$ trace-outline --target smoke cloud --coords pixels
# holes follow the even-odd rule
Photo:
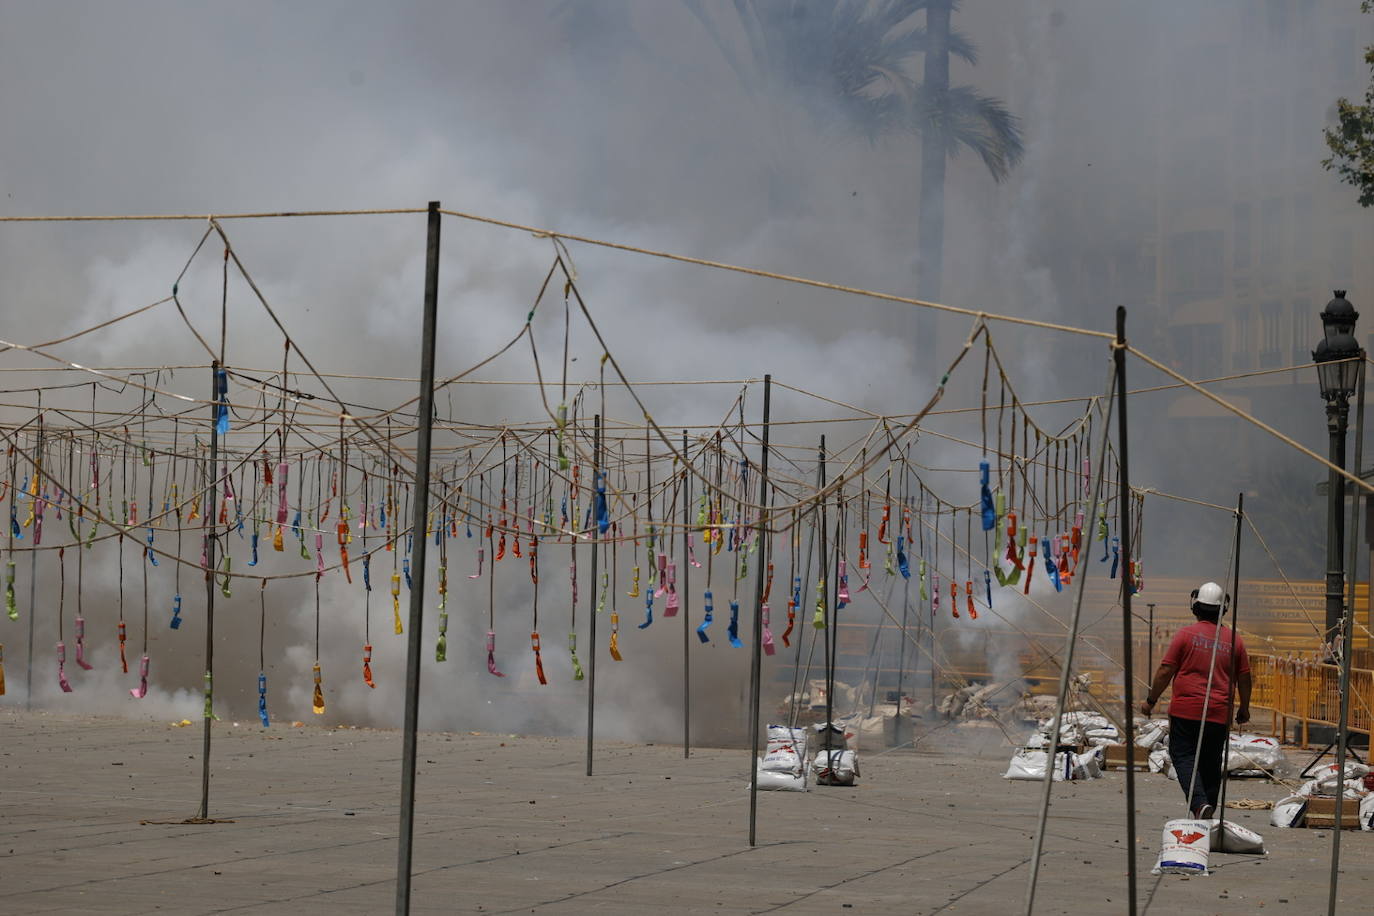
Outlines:
[[[0,81],[32,88],[0,99],[9,141],[0,166],[0,207],[9,214],[189,213],[444,206],[528,224],[905,295],[914,294],[920,141],[912,136],[868,141],[813,116],[815,99],[788,85],[748,92],[686,5],[605,3],[339,3],[322,10],[262,1],[212,11],[174,3],[11,5],[0,12]],[[1129,306],[1131,342],[1198,378],[1301,360],[1329,284],[1374,289],[1369,267],[1340,252],[1336,237],[1367,239],[1350,196],[1320,169],[1320,129],[1329,100],[1360,88],[1354,60],[1372,25],[1345,5],[1138,3],[1038,0],[1015,6],[965,2],[954,21],[981,49],[977,67],[955,62],[953,80],[1002,99],[1024,121],[1026,159],[999,185],[968,152],[950,161],[944,300],[971,308],[1109,331],[1115,304]],[[901,306],[573,244],[580,286],[611,351],[633,381],[722,380],[721,386],[644,387],[645,404],[666,429],[718,423],[748,379],[773,376],[866,411],[911,414],[925,399],[971,329],[969,318],[939,315],[935,365],[916,365]],[[414,215],[225,222],[236,251],[304,354],[324,370],[360,375],[415,374],[423,277],[424,217]],[[535,685],[527,637],[532,588],[522,566],[498,566],[494,603],[503,681],[485,673],[486,581],[467,582],[475,551],[462,537],[450,543],[450,662],[425,664],[422,726],[577,732],[584,712],[566,660],[566,549],[549,549],[539,603],[549,688]],[[188,223],[0,224],[10,338],[29,343],[66,335],[167,295],[206,227]],[[1253,430],[1169,393],[1134,399],[1133,482],[1229,506],[1239,490],[1295,576],[1320,569],[1310,525],[1320,472]],[[449,218],[444,223],[438,375],[454,375],[516,335],[556,251],[547,239]],[[399,722],[405,640],[392,636],[385,576],[375,569],[369,615],[378,689],[362,684],[363,592],[331,572],[320,585],[320,651],[331,721]],[[638,632],[639,602],[621,598],[623,664],[599,661],[600,734],[668,740],[681,734],[680,622],[664,620]],[[113,540],[88,553],[86,612],[97,669],[62,696],[47,662],[56,637],[55,558],[40,558],[35,643],[35,699],[59,709],[132,709],[111,650],[118,566]],[[1024,401],[1103,394],[1109,355],[1103,341],[995,324],[993,334]],[[195,716],[204,636],[197,571],[182,570],[186,626],[169,631],[170,563],[150,572],[149,636],[159,717]],[[281,721],[309,718],[316,597],[309,578],[268,586],[266,635],[270,706]],[[1151,574],[1220,577],[1231,522],[1225,514],[1148,498],[1145,555]],[[198,365],[208,358],[168,305],[53,349],[87,365]],[[250,717],[256,698],[258,594],[244,582],[217,611],[217,697],[236,718]],[[696,729],[737,735],[749,654],[691,638]],[[1223,391],[1302,443],[1319,444],[1325,431],[1310,377],[1280,383],[1233,383]],[[230,276],[226,351],[231,364],[274,372],[281,358],[281,337],[241,279]],[[522,422],[545,415],[534,388],[458,385],[438,397],[440,415],[475,423]],[[934,487],[960,503],[975,499],[973,450],[927,436],[913,449]],[[221,260],[213,237],[179,284],[190,322],[217,343]],[[1240,289],[1236,239],[1254,237],[1257,263],[1270,246],[1260,215],[1271,199],[1282,208],[1281,273]],[[548,297],[534,326],[546,379],[561,372],[562,295]],[[780,426],[773,436],[802,462],[823,431],[836,443],[859,438],[862,424]],[[571,389],[598,381],[601,348],[577,319],[569,343]],[[408,384],[337,380],[342,398],[384,408],[414,395]],[[6,419],[31,418],[35,385],[90,379],[8,373]],[[781,422],[843,416],[845,409],[778,390],[773,417]],[[1188,238],[1225,225],[1221,291],[1208,292],[1215,266],[1190,259]],[[530,352],[523,342],[478,376],[487,381],[530,381]],[[943,408],[978,405],[981,369],[969,359],[952,380]],[[127,548],[125,609],[134,643],[143,637],[136,550]],[[23,623],[2,622],[14,701],[25,635]],[[158,377],[161,388],[205,397],[211,380],[177,369]],[[939,432],[977,441],[977,413],[933,419]],[[998,611],[1036,631],[1049,625],[1020,599]],[[89,388],[46,394],[45,406],[89,407]],[[997,676],[1020,671],[1016,649],[992,649]],[[607,415],[639,422],[637,407],[612,392]],[[105,409],[135,409],[142,395],[103,391]],[[1037,413],[1048,428],[1081,412],[1082,402]],[[716,570],[717,629],[734,586]],[[1132,387],[1165,381],[1133,363]],[[437,625],[431,604],[423,642],[431,658]],[[1254,200],[1253,220],[1238,230],[1236,205]],[[8,353],[5,366],[40,366],[37,358]],[[760,408],[756,385],[745,400],[751,422]],[[297,569],[268,553],[266,572]],[[577,616],[585,633],[588,571]],[[746,608],[753,579],[737,583]]]

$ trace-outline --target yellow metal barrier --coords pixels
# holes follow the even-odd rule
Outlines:
[[[1251,653],[1250,658],[1253,682],[1252,713],[1269,712],[1273,734],[1291,738],[1289,724],[1300,726],[1297,735],[1301,744],[1307,746],[1309,725],[1337,727],[1340,713],[1339,667],[1329,664],[1321,664],[1302,659]],[[1348,730],[1369,735],[1374,721],[1374,669],[1351,668]]]

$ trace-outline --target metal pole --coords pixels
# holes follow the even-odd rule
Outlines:
[[[682,452],[684,465],[683,502],[683,544],[681,561],[683,586],[680,598],[683,629],[683,759],[690,758],[690,664],[689,649],[691,633],[690,600],[690,546],[692,534],[690,524],[691,473],[688,464],[688,443],[687,430],[682,431]]]
[[[1235,517],[1233,584],[1230,596],[1231,616],[1231,644],[1229,678],[1223,748],[1224,760],[1218,807],[1216,815],[1224,823],[1225,803],[1229,772],[1229,743],[1236,690],[1236,681],[1238,673],[1235,653],[1238,628],[1238,601],[1240,552],[1244,518],[1243,501],[1243,493],[1238,493]]]
[[[1341,624],[1344,585],[1343,552],[1344,529],[1343,516],[1345,489],[1345,478],[1334,468],[1328,471],[1327,561],[1325,608],[1325,629],[1323,637],[1327,645],[1327,659],[1334,661],[1334,643]],[[1348,421],[1348,397],[1339,395],[1327,402],[1326,409],[1329,438],[1329,460],[1336,468],[1345,469],[1346,433]]]
[[[828,570],[828,603],[829,619],[826,636],[829,648],[827,670],[827,738],[831,743],[826,746],[833,751],[833,701],[836,679],[836,670],[838,663],[838,642],[837,638],[839,619],[839,583],[838,566],[844,547],[843,539],[844,503],[841,494],[837,490],[836,497],[837,521],[833,546],[833,557]],[[827,757],[827,765],[831,764],[831,758]]]
[[[1153,662],[1155,642],[1154,613],[1155,603],[1151,602],[1147,604],[1148,610],[1148,617],[1149,635],[1147,665],[1147,670],[1152,678],[1155,670]]]
[[[759,735],[761,688],[762,622],[762,608],[770,543],[767,532],[771,530],[771,520],[767,515],[768,497],[768,472],[771,390],[771,374],[764,374],[763,394],[762,452],[760,466],[759,522],[754,534],[762,539],[756,562],[756,589],[752,633],[753,637],[751,671],[751,765],[749,831],[749,846],[756,846],[756,825],[759,760]]]
[[[904,682],[905,648],[910,608],[910,579],[903,578],[903,611],[899,642],[899,658],[896,697],[896,708],[894,728],[894,744],[900,746],[903,742],[904,731],[902,727],[902,693]]]
[[[30,547],[30,584],[27,629],[28,642],[26,680],[26,710],[31,712],[32,704],[33,642],[36,593],[36,561],[38,551]],[[37,460],[41,450],[42,439],[41,400],[42,391],[36,391],[39,435],[36,440],[38,447],[34,453],[34,465],[33,476],[37,479]]]
[[[28,614],[28,664],[26,672],[26,710],[31,711],[32,707],[33,640],[34,636],[34,612],[36,596],[36,562],[38,550],[30,548],[30,584]]]
[[[1124,566],[1122,578],[1122,638],[1123,642],[1125,725],[1124,743],[1129,750],[1134,748],[1133,668],[1131,630],[1131,572],[1132,550],[1129,476],[1125,333],[1126,309],[1118,305],[1116,312],[1116,347],[1114,351],[1116,376],[1119,446],[1119,528]],[[1126,831],[1128,862],[1128,915],[1135,916],[1137,910],[1137,875],[1135,809],[1135,767],[1127,765],[1125,775]]]
[[[590,643],[588,669],[586,752],[586,775],[590,777],[593,773],[595,690],[597,647],[596,635],[597,609],[599,523],[593,510],[593,521],[589,532],[591,539],[591,586],[588,597],[589,617],[589,637]],[[593,451],[593,505],[595,505],[596,489],[600,482],[601,417],[598,413],[594,418]],[[573,519],[574,528],[578,522]]]
[[[209,820],[208,806],[213,713],[212,707],[215,587],[214,579],[217,540],[216,513],[218,450],[218,427],[216,415],[219,397],[217,379],[220,363],[217,359],[212,362],[212,384],[209,463],[206,479],[207,493],[205,498],[207,508],[204,517],[208,533],[206,537],[206,552],[207,562],[205,574],[206,598],[205,692],[206,699],[203,717],[202,772],[202,791],[197,820]]]
[[[441,217],[437,200],[428,204],[426,261],[417,426],[414,511],[411,530],[422,534],[412,541],[412,574],[418,586],[410,591],[401,790],[400,832],[398,846],[396,913],[401,916],[409,913],[411,876],[418,713],[420,693],[420,655],[425,589],[426,538],[422,536],[426,526],[429,497],[430,457],[433,422],[433,398]]]
[[[1328,901],[1328,916],[1334,916],[1336,908],[1344,798],[1344,770],[1349,732],[1348,723],[1350,674],[1353,650],[1354,584],[1354,554],[1357,538],[1352,531],[1351,544],[1351,567],[1350,599],[1342,617],[1340,689],[1340,707],[1336,750],[1337,778],[1335,816],[1335,824],[1332,834],[1332,846]],[[1355,466],[1358,471],[1361,467],[1365,386],[1364,362],[1362,358],[1359,367],[1359,383],[1357,389],[1357,431],[1355,449]],[[1358,513],[1352,512],[1354,525],[1358,525]]]
[[[1029,870],[1024,912],[1028,916],[1033,913],[1052,790],[1053,776],[1063,716],[1080,628],[1082,605],[1088,577],[1085,570],[1079,574],[1072,615],[1066,635],[1064,651],[1056,696],[1056,705],[1046,751],[1046,768],[1041,788],[1041,801]],[[1095,518],[1100,504],[1104,499],[1104,483],[1107,448],[1110,438],[1110,400],[1112,392],[1109,387],[1102,428],[1102,436],[1088,517]],[[1134,751],[1128,750],[1127,770],[1133,769]]]
[[[828,581],[828,546],[826,501],[821,498],[820,503],[821,523],[820,521],[819,589],[822,605],[822,620],[827,630],[831,626]],[[824,650],[824,661],[826,672],[826,696],[825,737],[820,748],[827,751],[832,750],[832,731],[833,699],[830,678],[832,667],[829,633],[821,633]],[[819,476],[819,489],[824,490],[826,483],[825,435],[821,435],[818,458]]]

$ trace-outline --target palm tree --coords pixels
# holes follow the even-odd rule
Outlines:
[[[966,148],[978,155],[995,181],[1003,181],[1025,152],[1020,123],[1000,100],[978,93],[972,86],[949,86],[950,55],[976,66],[978,53],[972,42],[949,26],[958,0],[836,0],[823,4],[802,0],[682,0],[683,5],[703,28],[745,90],[773,120],[773,141],[787,147],[786,124],[775,103],[780,90],[791,90],[816,124],[878,142],[901,136],[920,135],[922,147],[918,227],[917,292],[924,299],[940,298],[946,161]],[[612,25],[617,34],[625,33],[630,7],[622,0],[611,0],[593,17],[597,4],[563,3],[557,13],[567,28],[598,33]],[[775,167],[770,195],[776,203],[796,195],[793,188],[780,187]],[[918,333],[918,355],[930,355],[930,334]],[[917,59],[923,57],[923,68],[918,79]]]
[[[977,48],[949,24],[958,0],[840,0],[821,9],[805,0],[734,0],[733,9],[747,39],[753,70],[746,65],[700,0],[682,0],[701,23],[749,92],[767,87],[770,78],[800,90],[820,124],[843,124],[874,141],[896,134],[919,133],[922,145],[916,274],[918,297],[934,301],[941,297],[947,160],[965,148],[977,154],[995,181],[1002,182],[1024,154],[1024,144],[1019,121],[998,99],[980,94],[971,85],[950,86],[949,67],[952,54],[976,66]],[[934,353],[929,318],[907,324],[916,337],[918,364],[924,364]],[[917,82],[914,61],[923,56],[922,80]]]
[[[994,180],[1000,183],[1024,155],[1024,144],[1018,120],[1000,100],[977,93],[971,86],[949,86],[949,57],[956,47],[968,45],[962,38],[957,46],[949,22],[958,0],[924,0],[926,25],[923,84],[912,127],[921,134],[922,146],[917,275],[918,297],[938,301],[941,295],[944,230],[944,193],[947,161],[965,147],[978,155]],[[933,354],[933,341],[929,333],[918,333],[918,355],[923,362]],[[976,56],[966,53],[960,55],[976,66]],[[930,322],[920,322],[920,330],[928,330]]]

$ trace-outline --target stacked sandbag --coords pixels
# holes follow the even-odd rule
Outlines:
[[[854,734],[835,723],[819,723],[813,726],[816,733],[816,743],[820,748],[812,762],[812,773],[817,785],[842,786],[852,786],[859,775],[857,751],[849,746]]]
[[[807,785],[805,761],[807,752],[807,728],[777,725],[767,725],[767,746],[765,756],[756,762],[758,788],[763,790],[806,791]]]
[[[1341,769],[1335,764],[1329,764],[1316,770],[1312,778],[1303,784],[1295,793],[1276,802],[1271,812],[1270,822],[1272,826],[1284,828],[1305,826],[1309,798],[1314,796],[1335,797]],[[1374,792],[1366,787],[1365,778],[1371,771],[1367,765],[1356,762],[1347,762],[1345,766],[1344,795],[1351,803],[1358,805],[1358,823],[1363,831],[1374,830]]]
[[[1226,765],[1228,772],[1234,776],[1271,776],[1287,763],[1279,739],[1268,736],[1232,733],[1230,737]]]
[[[1081,754],[1064,751],[1054,754],[1053,781],[1066,781],[1098,778],[1103,775],[1101,748],[1093,747]],[[1048,754],[1046,750],[1030,747],[1017,749],[1003,778],[1015,780],[1043,780]]]
[[[1059,743],[1063,745],[1099,745],[1113,743],[1118,740],[1118,732],[1115,726],[1102,714],[1086,711],[1066,712],[1060,716],[1060,726]],[[1035,732],[1025,746],[1042,746],[1047,743],[1052,730],[1054,719],[1050,717],[1040,721]]]
[[[832,749],[818,751],[813,762],[813,772],[817,785],[842,786],[853,786],[859,774],[857,752],[850,749]]]
[[[1060,781],[1099,778],[1104,766],[1102,747],[1118,742],[1119,731],[1103,714],[1085,711],[1062,713],[1060,720],[1059,748],[1087,746],[1083,753],[1060,750],[1054,757],[1053,780]],[[1003,778],[1017,780],[1042,780],[1048,758],[1047,750],[1054,720],[1052,716],[1039,722],[1036,729],[1014,755]]]

